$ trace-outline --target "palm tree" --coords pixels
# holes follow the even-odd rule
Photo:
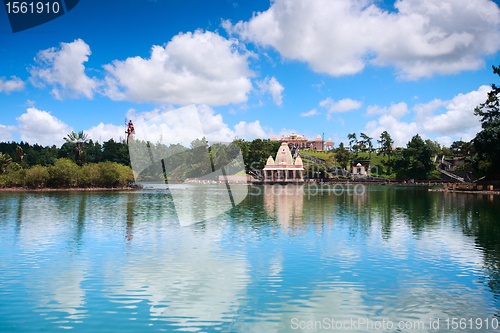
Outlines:
[[[12,158],[8,155],[10,154],[3,154],[1,151],[0,153],[0,174],[6,173],[8,168],[12,163]]]
[[[360,135],[363,140],[362,141],[362,145],[364,146],[368,146],[369,156],[370,160],[371,158],[371,151],[373,147],[371,140],[374,139],[364,134],[366,133],[361,133]]]
[[[24,162],[23,164],[24,154],[23,149],[18,145],[17,144],[16,150],[16,154],[20,163],[21,168],[23,168]]]
[[[63,138],[67,142],[76,144],[76,149],[78,152],[79,159],[83,149],[84,143],[88,141],[89,140],[89,136],[82,131],[81,131],[77,133],[73,131],[71,133],[67,135],[68,136]]]
[[[373,149],[373,145],[371,140],[373,139],[371,137],[369,141],[368,140],[369,153],[369,157],[371,160],[371,153]]]
[[[350,149],[352,152],[353,148],[353,143],[357,143],[356,133],[351,133],[347,136],[349,140]]]

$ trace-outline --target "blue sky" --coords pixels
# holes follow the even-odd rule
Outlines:
[[[0,141],[21,140],[44,145],[62,144],[64,135],[72,130],[88,132],[95,141],[123,137],[125,116],[141,123],[153,114],[193,104],[197,105],[206,135],[215,140],[266,138],[295,132],[313,138],[319,134],[333,138],[336,147],[351,132],[363,132],[377,139],[384,129],[390,133],[398,146],[403,146],[416,133],[447,145],[458,139],[471,140],[480,129],[479,120],[472,114],[474,107],[485,100],[490,84],[498,81],[490,66],[500,64],[500,10],[494,2],[487,0],[402,0],[398,1],[342,0],[210,1],[150,1],[140,0],[104,1],[82,0],[73,10],[50,22],[18,33],[12,33],[5,9],[0,10]]]

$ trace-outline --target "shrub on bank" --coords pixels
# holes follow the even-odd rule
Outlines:
[[[134,181],[132,170],[127,166],[122,165],[115,162],[102,162],[98,164],[100,176],[100,186],[105,187],[125,186],[130,183]]]
[[[100,177],[99,168],[98,164],[92,163],[90,164],[84,164],[81,168],[80,166],[78,177],[78,185],[81,187],[95,187],[99,186],[100,181]]]
[[[77,164],[70,160],[66,158],[60,158],[62,159],[57,159],[54,165],[48,167],[49,176],[48,185],[50,187],[72,187],[77,186],[78,182],[78,174],[79,168]]]
[[[25,180],[25,185],[29,187],[46,187],[50,177],[49,171],[47,167],[44,167],[40,165],[36,165],[26,171]]]
[[[1,176],[0,181],[0,186],[3,187],[14,187],[25,186],[25,184],[26,170],[21,169],[19,170],[12,170],[8,173]]]
[[[0,187],[18,187],[27,186],[32,188],[45,187],[57,188],[70,187],[119,187],[126,186],[134,181],[133,173],[130,167],[114,162],[103,162],[96,164],[92,163],[79,166],[71,160],[64,158],[56,160],[53,166],[46,167],[39,165],[34,166],[29,169],[12,170],[6,174],[0,175]]]
[[[18,169],[20,170],[16,170],[11,173],[9,173],[10,177],[8,179],[10,186],[24,186],[25,182],[26,174],[26,170],[22,169]]]

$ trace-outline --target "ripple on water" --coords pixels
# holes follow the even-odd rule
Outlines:
[[[428,322],[429,318],[489,318],[499,314],[498,265],[500,256],[496,245],[500,235],[497,199],[490,201],[468,196],[459,200],[449,196],[382,187],[368,188],[358,196],[348,191],[338,194],[285,191],[277,193],[262,190],[259,195],[249,196],[234,209],[199,223],[183,227],[179,225],[168,191],[156,189],[133,192],[57,193],[0,193],[0,312],[0,326],[7,331],[20,331],[71,329],[82,331],[216,331],[291,331],[292,319],[307,320],[366,318],[371,320],[420,321]]]

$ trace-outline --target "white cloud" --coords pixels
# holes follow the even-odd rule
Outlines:
[[[326,84],[324,82],[322,79],[321,83],[317,84],[312,84],[312,87],[314,87],[319,91],[317,92],[321,92],[321,87]]]
[[[419,118],[422,119],[431,115],[439,108],[444,106],[445,104],[446,103],[439,99],[435,99],[431,101],[432,102],[416,104],[413,108]]]
[[[451,137],[447,136],[442,136],[444,137],[438,137],[434,140],[436,141],[441,144],[441,145],[446,147],[450,147],[453,142],[453,139]]]
[[[125,126],[119,126],[112,124],[105,124],[101,122],[101,123],[96,126],[92,127],[86,131],[85,131],[93,141],[102,143],[112,139],[116,142],[118,142],[126,138],[125,130]]]
[[[12,132],[15,130],[15,127],[13,126],[0,125],[0,142],[9,142],[13,140]]]
[[[11,76],[11,80],[8,80],[4,77],[0,77],[0,93],[4,92],[8,94],[13,91],[20,91],[24,89],[25,85],[25,83],[19,78],[15,76]]]
[[[368,62],[378,66],[395,66],[401,78],[410,79],[477,69],[484,65],[482,57],[489,54],[494,54],[500,47],[500,10],[494,2],[489,0],[475,0],[473,6],[469,0],[444,0],[440,1],[418,0],[399,0],[395,2],[395,12],[387,12],[376,6],[376,2],[369,0],[275,0],[267,11],[258,13],[247,22],[241,21],[233,25],[228,21],[223,22],[223,26],[229,33],[238,35],[244,40],[275,48],[284,57],[307,62],[314,71],[335,76],[359,73]]]
[[[389,108],[385,107],[380,107],[376,105],[372,106],[368,106],[367,109],[366,115],[369,116],[376,115],[389,114],[394,117],[398,119],[400,118],[408,112],[407,104],[403,102],[401,102],[397,104],[392,103],[390,107]]]
[[[205,133],[207,140],[211,141],[230,142],[238,135],[233,131],[229,127],[225,122],[224,124],[223,118],[221,114],[215,114],[215,111],[210,107],[205,105],[197,106],[198,113],[200,117],[200,120],[203,131]]]
[[[425,104],[418,104],[413,107],[414,115],[414,121],[410,122],[399,121],[402,111],[395,111],[394,104],[387,108],[381,108],[377,106],[371,106],[367,108],[367,113],[373,110],[371,114],[377,114],[380,110],[384,111],[378,120],[370,121],[366,126],[367,131],[371,137],[378,138],[384,130],[388,131],[397,146],[406,146],[406,144],[415,134],[419,134],[424,138],[437,135],[437,141],[448,146],[453,141],[461,139],[465,141],[471,141],[481,129],[480,120],[473,112],[475,107],[486,100],[487,94],[491,89],[489,86],[483,85],[478,90],[463,94],[458,94],[453,99],[446,101],[437,99]],[[399,107],[402,110],[406,109],[406,103],[404,107]]]
[[[33,144],[37,143],[43,146],[61,145],[65,142],[63,138],[74,129],[72,128],[57,118],[53,116],[48,112],[39,110],[35,108],[28,108],[26,113],[15,119],[19,122],[17,130],[21,135],[21,140]]]
[[[265,138],[270,137],[270,132],[267,132],[261,125],[259,120],[249,123],[242,121],[235,125],[232,129],[225,123],[221,114],[216,114],[214,110],[210,107],[205,105],[199,105],[193,110],[194,106],[189,106],[178,110],[185,110],[186,114],[196,115],[195,110],[199,119],[180,119],[181,115],[175,110],[156,109],[152,111],[139,113],[132,109],[127,113],[127,117],[133,120],[136,131],[136,138],[141,139],[162,138],[162,142],[167,144],[176,143],[182,143],[186,145],[202,133],[209,142],[232,142],[236,137],[251,141],[255,138]],[[161,119],[161,121],[155,123],[147,122],[153,119]],[[176,111],[171,113],[168,111]]]
[[[56,99],[62,99],[66,97],[76,98],[82,95],[89,99],[92,98],[95,90],[99,86],[99,81],[95,78],[90,78],[86,75],[84,63],[88,61],[88,57],[91,53],[90,48],[83,40],[79,39],[71,43],[60,43],[60,48],[51,48],[40,51],[35,59],[38,65],[28,69],[32,76],[30,80],[34,85],[38,86],[48,84],[53,87],[52,93]]]
[[[313,116],[317,114],[319,114],[316,109],[313,109],[307,112],[304,112],[299,115],[302,117],[306,117]]]
[[[273,102],[277,105],[282,105],[282,97],[283,99],[282,93],[284,89],[284,87],[279,83],[275,77],[270,78],[266,77],[265,79],[261,81],[257,81],[256,83],[260,89],[262,93],[270,93],[273,99]]]
[[[252,87],[250,79],[254,74],[248,67],[248,57],[253,55],[246,50],[240,53],[237,49],[239,42],[235,39],[227,39],[213,32],[197,30],[193,33],[180,33],[164,46],[153,46],[150,58],[146,59],[139,57],[128,58],[123,61],[116,60],[112,63],[104,66],[107,72],[105,89],[104,94],[114,100],[126,100],[138,102],[168,103],[177,105],[204,104],[214,106],[245,102]]]
[[[232,129],[225,123],[221,114],[217,114],[211,107],[205,105],[193,106],[180,109],[189,111],[194,109],[197,113],[190,113],[196,115],[199,119],[187,116],[182,119],[182,112],[172,113],[175,109],[165,108],[158,108],[148,112],[141,112],[131,109],[127,112],[127,118],[132,119],[136,130],[135,138],[156,142],[161,137],[164,144],[179,143],[188,144],[195,138],[199,138],[200,132],[209,142],[232,142],[236,137],[251,140],[258,138],[270,138],[273,129],[266,130],[262,127],[259,120],[248,122],[242,121],[235,125]],[[17,118],[18,126],[10,126],[0,125],[0,142],[12,140],[12,132],[20,132],[21,140],[33,144],[37,143],[44,146],[61,145],[65,142],[63,138],[74,129],[49,113],[35,108],[28,108],[26,113]],[[126,138],[124,125],[107,124],[101,123],[84,131],[93,141],[104,142],[113,139],[118,142]],[[155,118],[161,121],[154,122]]]
[[[425,132],[432,133],[437,133],[443,135],[461,136],[467,141],[472,139],[475,135],[481,129],[480,118],[474,115],[474,108],[485,101],[487,97],[487,93],[491,90],[491,87],[484,85],[477,90],[466,94],[460,94],[454,97],[452,100],[443,102],[438,100],[431,102],[433,106],[440,103],[445,107],[446,112],[441,114],[426,116],[428,115],[421,115],[422,121],[422,127]]]
[[[260,138],[264,139],[270,137],[270,134],[265,132],[261,125],[259,120],[249,123],[242,121],[234,126],[236,134],[238,138],[243,138],[247,140],[252,140],[256,138]]]
[[[277,138],[281,138],[283,136],[287,136],[291,134],[292,133],[297,133],[299,132],[295,129],[291,129],[283,128],[276,134]],[[271,138],[275,133],[276,132],[272,131],[271,132],[268,138]]]
[[[347,98],[337,101],[335,101],[329,97],[319,103],[320,106],[325,108],[328,110],[327,115],[327,119],[331,119],[331,114],[334,113],[345,112],[358,109],[362,106],[362,102],[354,100]]]
[[[366,126],[367,134],[375,139],[379,139],[380,135],[383,131],[387,131],[391,136],[394,141],[395,146],[402,147],[406,147],[406,143],[410,141],[412,137],[416,134],[422,135],[422,133],[419,133],[419,126],[415,122],[407,123],[409,122],[400,121],[391,115],[387,114],[382,116],[376,121],[370,121]]]

